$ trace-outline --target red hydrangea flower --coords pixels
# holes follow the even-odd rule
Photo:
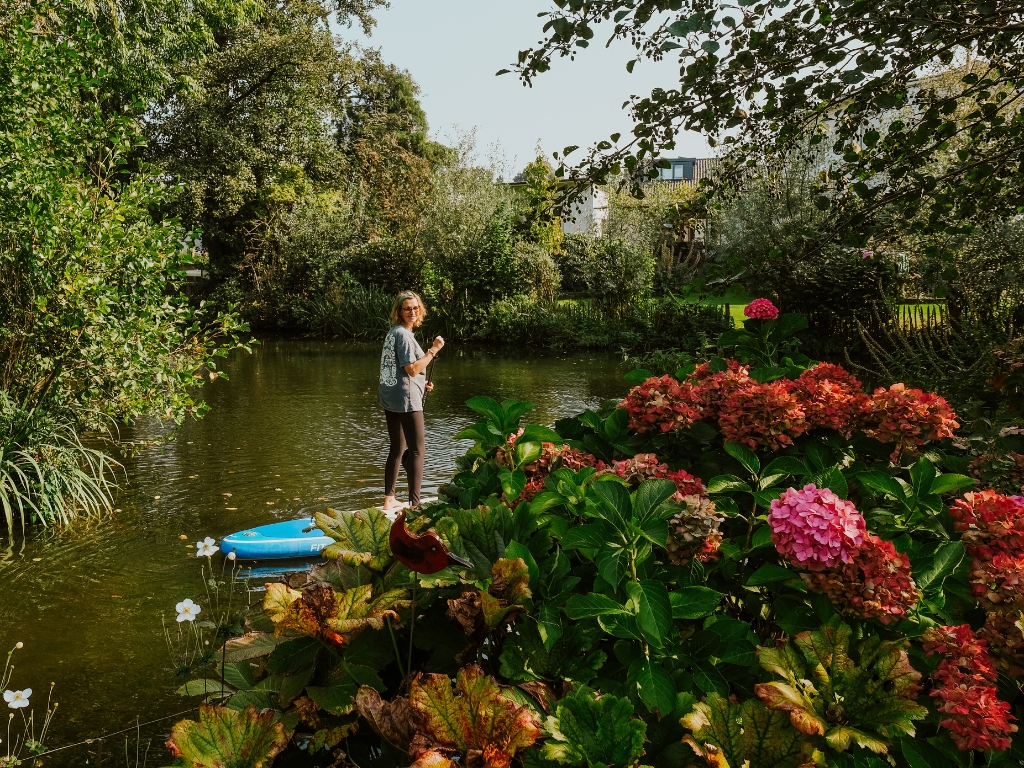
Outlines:
[[[716,372],[711,371],[709,362],[698,365],[693,373],[688,376],[686,381],[695,387],[698,400],[703,406],[705,416],[713,416],[718,414],[719,410],[737,390],[756,383],[750,376],[747,368],[733,358],[727,361],[728,370]]]
[[[704,488],[700,479],[695,477],[684,470],[669,471],[667,464],[660,463],[656,454],[638,454],[629,459],[613,462],[612,467],[607,470],[613,472],[631,484],[639,484],[645,480],[666,478],[673,481],[677,488],[674,500],[678,502],[686,496],[704,496]]]
[[[844,612],[876,620],[886,625],[905,618],[909,609],[916,604],[919,594],[912,576],[909,559],[896,551],[893,544],[872,534],[866,534],[862,543],[852,556],[852,561],[820,572],[801,575],[809,588],[825,595]]]
[[[997,673],[988,653],[985,640],[975,636],[968,624],[928,629],[924,635],[924,648],[928,656],[937,654],[943,657],[931,675],[932,687],[931,696],[937,699],[937,708],[944,718],[939,725],[951,731],[951,738],[960,750],[982,750],[1003,751],[1010,747],[1010,738],[1018,729],[1013,723],[1009,704],[998,698],[996,685]]]
[[[803,408],[790,391],[787,383],[782,380],[763,384],[753,382],[737,388],[733,392],[718,410],[719,426],[725,441],[742,443],[753,449],[763,446],[775,451],[793,444],[793,438],[802,434],[808,427]]]
[[[763,298],[758,298],[753,301],[744,308],[744,314],[747,318],[762,320],[773,320],[777,318],[779,314],[779,310],[770,300]]]
[[[808,484],[800,491],[790,487],[777,499],[772,502],[768,520],[776,549],[794,565],[818,571],[844,563],[852,563],[855,553],[864,540],[866,529],[864,518],[851,502],[843,500],[827,488],[818,489],[814,484]]]
[[[704,417],[703,405],[695,387],[689,382],[680,383],[668,375],[659,378],[655,377],[632,389],[619,406],[625,408],[629,417],[629,427],[638,432],[660,431],[665,432],[676,431],[688,427]]]
[[[809,426],[834,429],[848,437],[859,427],[870,410],[871,399],[863,392],[861,382],[840,366],[828,363],[823,363],[804,371],[791,385],[791,391],[802,406]]]
[[[926,393],[919,389],[908,389],[902,382],[889,387],[876,389],[871,399],[871,412],[867,419],[865,433],[885,443],[896,443],[896,448],[892,455],[892,461],[898,461],[902,452],[917,454],[919,447],[929,440],[937,440],[952,436],[954,431],[960,426],[953,411],[945,399],[933,393]]]

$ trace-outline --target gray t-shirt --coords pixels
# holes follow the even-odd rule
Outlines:
[[[425,371],[416,376],[410,376],[403,367],[423,357],[424,352],[416,340],[413,332],[402,325],[395,325],[385,337],[381,361],[379,385],[379,404],[388,411],[399,413],[421,411],[426,378]]]

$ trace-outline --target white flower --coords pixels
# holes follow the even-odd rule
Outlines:
[[[194,621],[195,617],[201,612],[202,608],[190,599],[186,599],[175,606],[177,613],[177,622]]]
[[[197,542],[196,546],[197,548],[196,556],[201,557],[205,556],[210,557],[220,550],[216,545],[216,541],[211,537],[207,537],[201,542]]]
[[[232,552],[228,553],[227,558],[233,562],[236,558],[236,554],[233,550]]]
[[[28,688],[18,691],[8,690],[4,691],[3,696],[4,700],[11,709],[16,709],[29,706],[29,698],[32,693],[32,688]]]

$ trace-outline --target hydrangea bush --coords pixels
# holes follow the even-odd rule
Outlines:
[[[416,577],[394,559],[388,545],[389,521],[380,510],[320,514],[316,524],[334,539],[327,564],[268,589],[248,617],[246,634],[226,641],[218,674],[208,680],[207,726],[222,709],[225,730],[250,722],[262,754],[272,758],[288,736],[293,759],[302,744],[315,764],[462,768],[641,766],[939,768],[1020,765],[1024,662],[1024,499],[977,487],[955,445],[956,416],[941,397],[893,384],[869,394],[841,366],[818,364],[772,377],[733,359],[715,360],[674,377],[638,381],[620,400],[547,427],[521,424],[530,404],[478,397],[468,403],[482,418],[458,436],[473,442],[440,499],[409,525],[414,532],[432,528],[451,551],[474,565]],[[190,753],[176,736],[195,729],[177,728],[171,738],[180,762]]]

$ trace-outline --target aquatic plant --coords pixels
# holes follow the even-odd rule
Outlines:
[[[10,687],[13,678],[14,666],[11,662],[15,652],[24,648],[23,642],[17,642],[13,648],[8,652],[3,666],[0,670],[0,689],[4,703],[10,711],[5,735],[0,741],[0,768],[9,768],[29,762],[33,756],[38,755],[46,750],[44,743],[58,705],[52,699],[54,684],[51,684],[44,715],[38,723],[34,709],[28,709],[32,704],[33,689],[29,687],[18,689]]]

